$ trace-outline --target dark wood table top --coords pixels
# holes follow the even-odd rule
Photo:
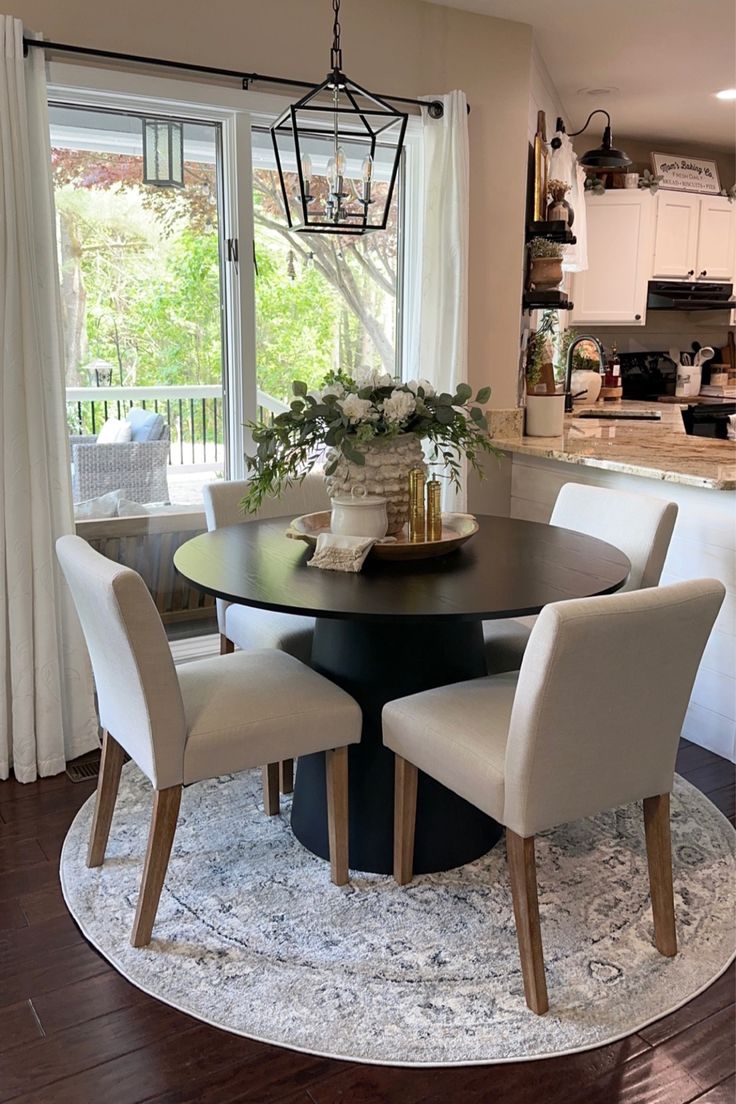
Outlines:
[[[614,592],[626,582],[631,566],[625,554],[610,544],[574,531],[539,523],[503,517],[478,517],[480,530],[467,544],[443,557],[426,561],[398,562],[368,560],[360,573],[333,572],[306,566],[314,551],[303,543],[285,537],[288,518],[248,522],[202,534],[180,546],[173,557],[176,568],[195,588],[235,603],[282,612],[320,617],[376,621],[399,618],[411,620],[433,619],[482,620],[536,614],[549,602]]]

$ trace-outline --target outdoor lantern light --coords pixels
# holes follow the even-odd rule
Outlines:
[[[271,127],[271,132],[288,226],[300,232],[360,235],[368,231],[386,228],[401,157],[408,116],[394,108],[389,102],[354,83],[343,73],[339,15],[340,0],[333,0],[334,22],[330,72],[324,81],[287,109]],[[379,180],[386,188],[376,186]]]
[[[630,158],[624,152],[613,147],[612,142],[611,120],[608,112],[603,109],[595,109],[588,117],[583,127],[578,131],[570,133],[570,138],[582,133],[586,130],[593,116],[599,113],[605,114],[607,120],[600,147],[586,152],[579,158],[579,162],[583,167],[601,170],[620,170],[628,168],[632,163]]]
[[[143,119],[143,183],[160,187],[184,187],[183,123],[157,119]]]

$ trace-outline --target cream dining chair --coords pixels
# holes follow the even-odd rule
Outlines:
[[[623,590],[627,591],[656,586],[660,578],[678,512],[677,504],[660,498],[570,482],[563,485],[558,494],[550,520],[550,525],[581,532],[612,544],[622,550],[631,561],[631,572]],[[483,623],[488,670],[490,674],[519,669],[531,629],[522,619],[500,619]]]
[[[310,664],[314,623],[314,618],[249,607],[216,599],[221,654],[230,654],[236,647],[244,651],[263,648],[276,648],[306,663]],[[250,486],[248,481],[212,481],[203,487],[204,506],[208,532],[226,526],[247,523],[254,520],[282,517],[287,518],[330,508],[323,475],[319,472],[310,472],[302,482],[286,488],[279,497],[266,500],[255,514],[244,515],[241,503]],[[293,759],[280,763],[280,785],[282,793],[290,793],[293,788]]]
[[[57,554],[75,602],[93,666],[103,738],[103,751],[87,863],[91,868],[103,863],[125,752],[149,778],[154,788],[153,813],[131,942],[138,948],[150,941],[174,837],[183,786],[257,766],[263,767],[265,805],[270,815],[279,811],[278,764],[283,758],[325,750],[331,873],[333,882],[344,885],[348,880],[347,745],[360,741],[361,712],[356,702],[345,692],[292,657],[278,650],[261,650],[190,662],[177,671],[157,609],[140,575],[103,557],[78,536],[65,536],[56,541]]]
[[[546,605],[532,630],[519,672],[500,674],[432,690],[388,703],[383,710],[383,743],[396,754],[394,876],[401,885],[411,881],[418,768],[505,825],[507,855],[526,1000],[533,1012],[544,1013],[548,1008],[538,904],[534,836],[563,823],[642,799],[656,946],[663,955],[673,956],[677,951],[672,880],[669,805],[679,735],[702,654],[726,590],[717,580],[698,580],[657,588]]]

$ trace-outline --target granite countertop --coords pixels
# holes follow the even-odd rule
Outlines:
[[[736,442],[689,436],[685,432],[679,407],[621,400],[614,403],[600,401],[592,406],[576,407],[575,412],[566,416],[563,436],[553,438],[531,437],[514,437],[499,428],[494,438],[494,444],[508,452],[539,457],[688,485],[719,490],[736,490]],[[599,410],[606,413],[634,411],[660,413],[661,421],[641,422],[583,419],[576,417],[584,410]]]

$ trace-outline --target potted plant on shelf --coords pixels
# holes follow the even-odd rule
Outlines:
[[[542,313],[537,329],[529,335],[526,353],[526,406],[525,433],[529,436],[553,437],[561,435],[563,430],[565,397],[564,391],[558,390],[555,374],[555,364],[559,357],[557,350],[559,323],[556,311],[549,310]]]
[[[551,290],[559,286],[563,279],[562,260],[564,248],[563,244],[544,237],[536,237],[529,242],[529,251],[531,260],[529,278],[530,287],[537,291]]]
[[[490,387],[481,388],[475,396],[467,383],[458,384],[455,394],[439,393],[426,380],[399,382],[389,374],[370,369],[351,375],[346,372],[328,373],[317,390],[309,390],[305,382],[297,380],[292,383],[293,398],[289,410],[276,416],[270,425],[247,423],[256,445],[255,455],[246,458],[251,486],[241,505],[246,512],[255,512],[266,497],[278,496],[282,488],[300,480],[322,459],[329,497],[350,493],[353,487],[361,484],[368,494],[386,497],[390,536],[399,533],[408,519],[408,472],[415,467],[426,469],[422,441],[428,442],[430,462],[441,465],[451,485],[460,486],[463,456],[482,479],[481,453],[498,454],[489,438],[486,418],[482,407],[490,399]]]

